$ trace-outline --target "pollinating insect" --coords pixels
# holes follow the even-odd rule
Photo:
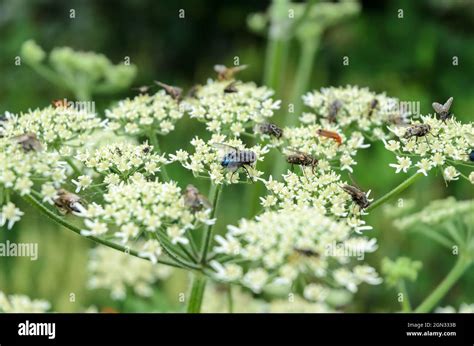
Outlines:
[[[19,136],[14,137],[14,138],[18,144],[20,144],[25,152],[36,151],[40,151],[42,150],[42,146],[40,142],[35,134],[30,132]]]
[[[420,138],[418,137],[423,137],[430,133],[431,129],[431,126],[427,124],[413,124],[407,128],[405,133],[402,138],[408,139],[413,137]]]
[[[82,204],[81,198],[77,195],[66,190],[61,188],[57,191],[57,195],[54,199],[55,205],[62,214],[67,214],[71,213],[77,215],[83,215],[86,211],[85,207]]]
[[[223,90],[225,94],[231,93],[235,93],[238,92],[238,91],[236,87],[237,81],[233,81],[227,85]]]
[[[217,77],[219,81],[231,80],[233,79],[235,74],[247,68],[247,65],[243,65],[231,67],[229,68],[224,65],[215,65],[214,68],[215,72],[219,75]]]
[[[474,149],[472,149],[469,155],[469,160],[474,162]]]
[[[184,199],[186,207],[190,209],[192,212],[196,212],[200,211],[204,209],[211,209],[212,207],[207,198],[199,192],[199,191],[194,185],[190,184],[188,184],[184,193]]]
[[[318,135],[324,137],[333,139],[336,142],[340,145],[341,143],[342,145],[342,140],[341,136],[337,133],[335,132],[322,129],[318,129],[317,132]]]
[[[283,130],[275,124],[271,123],[260,123],[262,124],[257,124],[255,127],[255,131],[265,135],[268,135],[274,137],[278,139],[282,137],[283,135]]]
[[[453,97],[451,97],[443,104],[442,104],[435,102],[432,103],[432,106],[435,111],[438,115],[440,120],[444,121],[443,122],[452,117],[453,114],[450,111],[451,106],[453,101]]]
[[[57,99],[52,101],[52,105],[56,108],[68,108],[68,103],[69,103],[67,99]]]
[[[286,157],[287,162],[292,165],[308,166],[312,168],[312,172],[314,175],[314,169],[318,164],[318,159],[317,159],[306,153],[296,150],[290,148],[289,150],[293,152],[292,153]]]
[[[314,250],[298,248],[294,248],[294,251],[298,254],[307,257],[319,257],[319,254],[313,251]]]
[[[342,102],[340,100],[336,99],[329,105],[328,120],[328,121],[332,123],[336,122],[336,118],[340,110],[343,106]]]
[[[221,166],[232,172],[231,180],[236,171],[240,168],[244,169],[249,179],[253,182],[253,180],[248,170],[247,166],[253,166],[257,159],[256,153],[250,150],[241,150],[231,146],[221,143],[217,143],[213,144],[215,147],[225,151],[225,152],[221,160]]]
[[[371,117],[373,113],[373,112],[378,106],[379,102],[378,100],[374,98],[370,103],[369,107],[369,111],[368,116]]]
[[[342,186],[342,189],[351,196],[353,202],[357,204],[361,209],[365,209],[366,208],[370,205],[370,201],[368,199],[368,192],[367,194],[358,188],[347,184],[346,184]]]
[[[172,97],[175,100],[180,101],[182,96],[182,88],[177,87],[166,84],[159,81],[154,81],[155,83],[156,84],[164,89],[168,95]]]

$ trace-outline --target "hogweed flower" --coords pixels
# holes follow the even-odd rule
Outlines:
[[[174,155],[170,155],[170,160],[180,162],[183,167],[193,172],[196,177],[202,177],[209,178],[214,184],[227,184],[238,183],[240,180],[240,173],[249,174],[247,177],[253,180],[263,175],[262,171],[257,170],[255,166],[257,162],[262,161],[269,150],[266,146],[256,145],[247,149],[240,139],[227,140],[225,136],[216,134],[207,142],[196,136],[190,143],[195,149],[194,153],[190,154],[182,150],[177,151]],[[239,167],[234,171],[224,166],[224,159],[229,153],[235,152],[234,148],[239,152],[247,152],[249,161],[246,165],[241,159],[245,155],[237,155],[233,158],[229,157],[229,161],[235,162]],[[241,164],[245,165],[245,169],[240,168]],[[256,156],[253,158],[249,156]],[[249,162],[254,161],[254,163]]]
[[[474,127],[471,123],[467,124],[463,124],[453,118],[444,121],[440,120],[435,117],[429,115],[427,116],[421,116],[421,122],[415,122],[407,127],[394,127],[388,128],[399,138],[385,141],[385,148],[395,153],[398,163],[389,165],[396,169],[396,174],[402,171],[405,173],[411,169],[415,169],[422,174],[427,175],[429,171],[435,168],[439,168],[443,175],[445,181],[449,181],[458,180],[460,176],[473,183],[471,177],[472,171],[466,174],[461,173],[461,167],[470,167],[474,170],[474,165],[469,163],[469,155],[474,135]],[[419,126],[426,126],[427,133],[422,133],[418,136],[411,133],[415,130],[422,127]]]
[[[108,128],[120,134],[132,135],[136,136],[141,135],[147,135],[157,133],[165,135],[174,130],[176,122],[183,117],[185,109],[184,104],[180,103],[174,98],[167,94],[165,90],[160,90],[152,95],[142,94],[130,99],[119,101],[117,105],[105,111],[106,116],[109,120],[108,124]]]
[[[376,251],[376,242],[355,234],[347,224],[328,217],[315,208],[301,208],[291,210],[267,211],[252,220],[241,219],[238,226],[229,226],[226,236],[216,236],[217,245],[213,249],[215,253],[239,260],[238,263],[219,261],[219,256],[211,265],[216,270],[216,279],[239,283],[257,293],[261,292],[270,285],[282,285],[289,288],[300,276],[304,277],[306,296],[312,299],[316,297],[316,291],[328,293],[337,288],[344,288],[354,293],[361,283],[378,284],[380,280],[373,268],[366,265],[352,265],[349,257],[359,255],[359,260],[366,253]],[[324,301],[324,295],[322,295],[320,301]]]
[[[281,101],[276,101],[271,98],[273,91],[265,87],[258,87],[253,83],[247,83],[235,81],[235,92],[227,92],[223,91],[229,86],[230,81],[220,81],[208,80],[207,84],[199,88],[196,93],[195,99],[188,99],[186,102],[191,117],[206,123],[206,127],[211,133],[237,137],[248,130],[251,131],[255,124],[265,122],[274,115],[274,111],[279,109]]]
[[[309,92],[303,96],[303,100],[306,105],[312,108],[313,113],[305,113],[300,117],[300,121],[305,124],[313,124],[318,123],[325,127],[330,127],[336,124],[346,132],[346,130],[353,129],[361,132],[370,137],[383,138],[387,138],[386,124],[404,121],[399,100],[395,98],[388,97],[385,93],[379,94],[372,92],[367,88],[361,88],[349,85],[345,87],[333,87],[323,88],[319,91]]]
[[[103,145],[91,152],[87,150],[81,152],[76,155],[76,159],[83,163],[85,167],[91,169],[100,174],[106,176],[110,174],[115,174],[124,180],[128,179],[131,175],[138,172],[148,176],[153,175],[159,171],[161,166],[168,162],[163,155],[159,155],[153,152],[153,147],[146,143],[139,145],[126,142],[120,142],[116,143]],[[91,183],[87,176],[82,176],[74,183],[80,189]]]
[[[98,247],[91,250],[88,266],[89,277],[88,284],[88,289],[104,289],[110,292],[111,299],[122,300],[126,298],[128,288],[131,288],[136,295],[143,297],[150,297],[153,293],[154,286],[161,280],[168,278],[172,272],[172,268],[162,265],[155,265],[149,262],[120,252],[113,249],[102,247]],[[143,248],[150,248],[146,244],[142,244]]]
[[[122,244],[130,244],[140,237],[152,240],[159,240],[163,236],[168,238],[171,243],[175,244],[179,243],[188,244],[187,232],[191,232],[200,226],[212,223],[215,221],[209,218],[210,210],[205,210],[194,212],[186,207],[182,191],[175,182],[164,183],[156,181],[147,181],[143,176],[137,175],[128,182],[122,182],[116,185],[110,185],[103,197],[105,202],[101,205],[94,202],[88,206],[85,224],[86,228],[81,232],[85,235],[103,236],[108,233],[121,240]],[[161,248],[151,243],[145,243],[146,247],[141,251],[150,256],[158,257],[161,253]]]

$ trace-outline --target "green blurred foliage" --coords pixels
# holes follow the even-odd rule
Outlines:
[[[32,38],[46,51],[65,46],[77,50],[101,52],[116,64],[128,56],[139,71],[134,86],[151,84],[153,80],[188,87],[213,75],[212,66],[217,63],[231,64],[234,56],[250,66],[240,77],[261,82],[264,63],[265,38],[251,32],[247,25],[248,15],[264,11],[269,3],[265,1],[180,0],[176,1],[109,1],[75,0],[64,2],[49,0],[2,0],[0,5],[0,113],[7,111],[15,112],[49,105],[53,99],[74,96],[42,79],[25,64],[18,66],[14,63],[24,42]],[[431,112],[431,103],[454,97],[453,111],[460,120],[471,121],[474,102],[472,87],[474,72],[474,2],[467,0],[440,1],[434,0],[364,1],[360,16],[332,28],[324,34],[311,77],[311,89],[332,85],[356,84],[397,97],[404,101],[419,101],[424,114]],[[183,311],[176,295],[186,290],[187,274],[180,272],[157,289],[156,295],[149,299],[130,298],[121,303],[111,301],[107,293],[86,290],[88,248],[92,246],[90,242],[48,223],[18,201],[27,216],[10,231],[0,230],[0,241],[38,242],[40,259],[34,262],[24,258],[0,258],[0,289],[8,293],[24,293],[33,297],[49,299],[56,311],[77,311],[92,304],[100,308],[109,306],[122,311],[151,311],[151,305],[158,311]],[[368,260],[379,270],[383,258],[407,256],[424,264],[416,282],[408,287],[412,302],[420,302],[444,276],[453,264],[453,258],[436,244],[419,235],[406,237],[391,226],[390,219],[379,208],[367,220],[375,229],[369,234],[378,238],[379,248]],[[379,197],[405,178],[387,166],[395,159],[379,143],[359,155],[355,178],[363,189],[372,189],[373,196]],[[428,201],[450,195],[462,199],[474,197],[472,186],[462,180],[445,187],[441,175],[433,172],[430,177],[421,180],[401,197],[415,199],[420,210]],[[358,293],[351,311],[395,311],[399,308],[395,293],[383,286],[365,286]],[[226,223],[234,223],[246,213],[240,202],[246,192],[242,186],[230,186],[224,193],[220,214],[226,216],[219,221],[217,229],[223,231]],[[163,139],[163,150],[170,152],[182,147],[189,148],[189,140],[196,135],[204,133],[202,125],[184,118],[173,135]],[[474,273],[471,269],[441,303],[457,306],[462,302],[473,303]],[[132,89],[111,95],[99,95],[95,98],[97,111],[101,112],[113,102],[137,94]],[[193,181],[191,174],[173,165],[168,173],[183,186],[191,182],[204,191],[208,188],[205,181]],[[291,45],[285,94],[289,96],[299,51],[294,41]],[[69,9],[76,9],[76,19],[69,18]],[[185,9],[185,19],[178,18],[178,9]],[[76,303],[69,302],[69,293],[76,293]],[[349,67],[342,64],[344,55],[350,58]],[[454,67],[451,60],[457,56],[460,64]],[[404,18],[398,17],[401,8]]]

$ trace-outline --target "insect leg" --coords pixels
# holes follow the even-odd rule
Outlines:
[[[243,166],[241,167],[245,170],[248,177],[252,182],[254,182],[248,170],[245,166],[244,164]]]

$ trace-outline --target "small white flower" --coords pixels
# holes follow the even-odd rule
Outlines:
[[[7,229],[11,229],[16,222],[20,220],[21,216],[25,214],[19,209],[11,202],[8,203],[2,207],[2,210],[0,214],[0,226],[5,226],[3,225],[7,224]]]
[[[446,180],[449,181],[458,180],[459,178],[460,173],[452,166],[449,166],[444,169],[443,174]]]
[[[75,192],[77,193],[81,191],[83,189],[85,189],[90,186],[92,182],[92,178],[88,175],[82,175],[78,177],[77,180],[72,180],[73,184],[76,185],[76,189]]]
[[[390,167],[396,168],[396,173],[398,173],[402,170],[405,174],[407,172],[410,167],[411,167],[412,163],[411,159],[407,157],[401,157],[397,156],[396,159],[397,157],[398,164],[389,164]]]

